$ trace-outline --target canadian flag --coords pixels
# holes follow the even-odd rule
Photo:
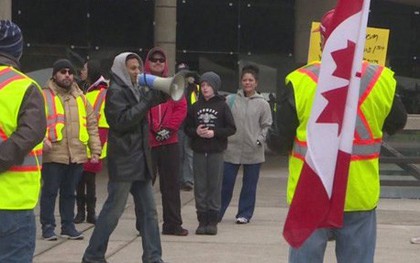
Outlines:
[[[339,0],[327,32],[328,37],[324,46],[316,94],[307,128],[307,143],[308,147],[300,177],[284,226],[283,236],[292,247],[299,248],[305,241],[317,228],[326,227],[341,227],[343,223],[343,217],[349,167],[357,113],[360,81],[361,72],[370,0]]]

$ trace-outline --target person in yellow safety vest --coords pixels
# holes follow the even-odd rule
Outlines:
[[[183,123],[178,131],[178,138],[180,149],[180,166],[179,175],[180,189],[184,191],[192,191],[194,183],[193,168],[193,152],[190,145],[190,138],[185,134],[184,129],[184,121]],[[198,74],[190,70],[189,66],[184,63],[180,63],[177,67],[177,73],[183,74],[186,80],[185,87],[185,94],[187,102],[187,109],[189,109],[198,99],[200,92],[200,86],[196,83],[199,78]]]
[[[0,262],[17,263],[27,263],[32,262],[33,254],[35,249],[36,229],[34,210],[39,197],[42,159],[42,143],[46,130],[46,116],[45,105],[41,90],[38,84],[20,71],[19,60],[22,54],[23,40],[20,28],[12,22],[7,20],[0,20]]]
[[[100,159],[106,158],[107,141],[109,125],[106,120],[104,112],[105,104],[105,99],[108,85],[101,73],[99,60],[91,59],[85,63],[83,72],[86,74],[86,83],[88,87],[86,93],[86,98],[92,106],[95,113],[98,119],[98,129],[102,147]],[[78,184],[77,189],[76,201],[77,207],[77,213],[73,223],[77,224],[82,223],[86,218],[86,222],[94,224],[96,223],[96,215],[95,211],[96,201],[96,185],[95,180],[96,174],[102,170],[102,161],[94,162],[90,158],[89,161],[84,164],[82,176]]]
[[[42,173],[43,186],[41,191],[40,210],[40,219],[42,227],[42,237],[46,240],[58,240],[55,231],[55,220],[54,213],[57,194],[60,190],[61,237],[71,239],[83,239],[83,235],[77,231],[73,222],[74,217],[75,191],[83,170],[83,164],[88,161],[88,147],[91,154],[91,162],[98,162],[101,152],[101,145],[98,130],[97,117],[92,107],[74,80],[74,67],[68,59],[59,59],[54,63],[52,77],[43,88],[43,92],[47,107],[47,131],[44,143],[44,153]]]
[[[349,173],[344,212],[344,222],[342,228],[318,228],[298,249],[290,247],[289,258],[289,263],[304,262],[322,263],[327,241],[331,238],[335,239],[337,258],[338,262],[361,262],[368,263],[373,262],[376,238],[376,207],[378,202],[380,186],[379,173],[379,154],[383,132],[392,135],[405,126],[407,116],[404,106],[396,93],[396,82],[390,69],[363,61],[358,115]],[[314,62],[292,72],[286,78],[286,87],[280,98],[277,112],[278,116],[278,125],[280,137],[279,144],[274,147],[284,151],[289,151],[289,174],[287,200],[290,205],[302,169],[304,156],[307,150],[306,139],[306,128],[310,115],[311,108],[316,89],[320,66],[320,62]],[[320,27],[322,46],[327,37],[326,33],[335,10],[331,10],[322,18]]]

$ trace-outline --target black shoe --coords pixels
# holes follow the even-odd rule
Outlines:
[[[216,235],[217,233],[217,224],[210,224],[208,225],[207,225],[205,234],[210,235]]]
[[[95,214],[92,214],[88,213],[86,220],[87,223],[96,224],[97,218]]]
[[[84,222],[85,220],[85,215],[84,211],[82,214],[82,212],[78,212],[73,221],[75,224],[79,224]]]
[[[180,226],[179,227],[173,230],[164,230],[163,229],[162,234],[167,235],[183,236],[187,236],[188,234],[189,233],[187,229],[185,229]]]
[[[187,182],[185,183],[181,186],[181,190],[186,191],[191,191],[193,188],[193,184],[191,182]]]
[[[200,224],[197,229],[196,228],[195,234],[199,235],[203,235],[206,234],[206,225]]]

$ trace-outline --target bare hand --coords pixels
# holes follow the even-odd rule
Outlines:
[[[205,138],[213,138],[214,136],[214,131],[209,129],[209,128],[204,125],[203,126],[202,124],[197,127],[197,133],[200,137]]]
[[[43,152],[47,153],[47,152],[51,151],[52,147],[52,143],[51,142],[49,139],[45,138],[43,141]]]
[[[94,154],[91,156],[90,163],[95,163],[93,164],[99,163],[99,156],[96,154]]]

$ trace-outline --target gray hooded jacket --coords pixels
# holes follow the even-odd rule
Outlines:
[[[224,161],[236,164],[255,164],[265,162],[264,147],[267,132],[272,123],[271,109],[267,101],[260,94],[256,93],[250,97],[245,97],[243,90],[239,90],[237,94],[229,95],[226,102],[231,108],[232,114],[234,118],[237,130],[235,134],[228,138],[228,146],[224,156]],[[258,140],[261,144],[257,144]]]

